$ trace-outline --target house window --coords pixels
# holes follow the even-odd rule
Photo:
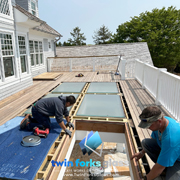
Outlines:
[[[31,1],[31,7],[32,13],[35,17],[36,15],[36,6],[35,2]]]
[[[52,43],[48,42],[49,46],[49,49],[51,49],[51,44]]]
[[[0,53],[1,59],[2,60],[0,65],[0,69],[1,73],[0,72],[1,79],[4,75],[5,78],[11,76],[13,76],[15,74],[14,67],[14,55],[12,43],[12,36],[10,34],[6,34],[0,33],[0,43],[1,49]]]
[[[7,15],[10,15],[9,2],[9,0],[0,0],[0,13]]]
[[[27,60],[26,50],[25,37],[21,36],[18,36],[19,50],[20,54],[21,68],[22,73],[27,72],[27,67],[26,58]]]
[[[43,51],[42,42],[39,42],[39,46],[40,58],[40,64],[43,64]]]
[[[29,41],[30,54],[31,60],[31,66],[37,65],[39,64],[43,64],[43,51],[42,42],[40,41]]]
[[[35,65],[34,56],[34,45],[33,41],[29,41],[30,57],[31,59],[31,66],[34,66]]]
[[[39,54],[38,41],[34,41],[35,45],[35,53],[36,61],[36,65],[39,64]]]

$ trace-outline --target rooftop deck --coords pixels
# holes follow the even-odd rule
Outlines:
[[[142,110],[146,107],[151,105],[155,105],[155,100],[146,90],[142,88],[138,81],[134,79],[122,80],[121,81],[120,76],[116,76],[110,73],[102,74],[97,74],[97,72],[83,72],[84,77],[74,77],[80,72],[61,72],[62,76],[55,80],[49,81],[51,80],[44,80],[34,81],[32,86],[21,91],[1,101],[0,102],[0,112],[1,116],[0,125],[17,116],[22,114],[23,111],[39,99],[57,86],[62,82],[119,82],[120,86],[120,90],[129,110],[128,115],[131,126],[137,133],[138,137],[140,141],[146,138],[150,137],[150,130],[145,130],[138,127],[139,121],[138,117]],[[168,116],[172,116],[161,106],[160,107],[164,114]],[[146,158],[151,169],[153,164],[147,155]],[[138,151],[141,149],[137,145],[136,150]]]

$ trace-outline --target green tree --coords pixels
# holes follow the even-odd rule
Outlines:
[[[109,30],[107,26],[106,28],[105,25],[102,25],[99,30],[95,31],[94,32],[94,36],[91,37],[94,39],[95,44],[105,44],[109,43],[110,37],[111,39],[112,34]]]
[[[137,16],[131,18],[131,21],[122,24],[118,26],[116,33],[112,36],[111,43],[136,42],[147,42],[151,55],[154,65],[158,67],[164,67],[168,69],[168,71],[173,71],[176,66],[180,60],[180,50],[179,52],[180,46],[180,10],[175,10],[177,9],[172,6],[166,9],[164,7],[161,9],[154,9],[150,12],[141,13],[138,18]]]
[[[68,41],[69,42],[64,41],[63,44],[63,46],[72,46],[72,44]]]
[[[62,46],[62,43],[60,41],[56,43],[56,46]]]
[[[84,35],[84,33],[80,33],[81,29],[79,27],[75,27],[71,33],[70,31],[71,37],[72,35],[72,39],[70,38],[69,40],[68,38],[68,43],[69,43],[74,46],[81,45],[86,45],[86,43],[84,42],[86,39]]]

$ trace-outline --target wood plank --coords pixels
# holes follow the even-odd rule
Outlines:
[[[47,72],[42,74],[41,74],[37,76],[33,77],[33,80],[54,80],[60,77],[61,75],[62,77],[62,74],[58,72]]]
[[[114,123],[105,121],[98,122],[100,121],[96,121],[88,120],[90,121],[84,120],[76,120],[76,130],[81,130],[92,131],[107,132],[119,133],[123,133],[125,132],[124,123],[122,122],[112,122]]]

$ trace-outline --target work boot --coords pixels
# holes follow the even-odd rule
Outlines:
[[[20,125],[20,129],[25,129],[28,124],[30,123],[29,116],[31,114],[27,114],[23,120],[21,121]]]

